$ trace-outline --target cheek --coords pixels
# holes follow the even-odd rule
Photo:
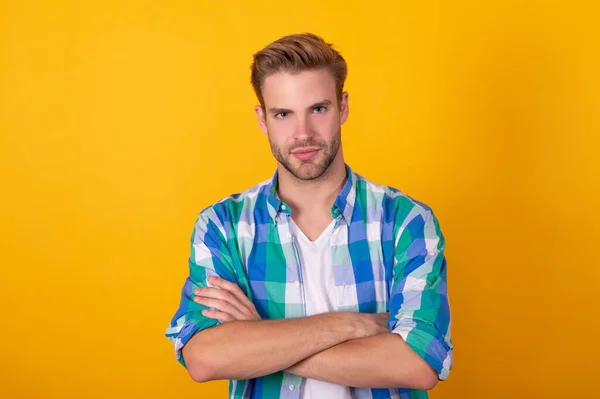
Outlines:
[[[320,115],[320,118],[315,119],[315,130],[319,132],[323,137],[328,139],[334,135],[338,130],[340,126],[339,119],[337,115],[331,113],[327,115]]]
[[[267,121],[267,130],[271,141],[280,143],[284,143],[287,139],[293,135],[293,122],[286,120],[281,121]]]
[[[285,135],[280,131],[278,129],[274,129],[270,126],[268,129],[268,134],[267,134],[271,147],[274,147],[280,149],[284,148],[286,143]]]

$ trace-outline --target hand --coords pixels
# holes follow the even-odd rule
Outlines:
[[[194,290],[194,302],[204,305],[213,309],[206,309],[202,311],[203,315],[209,318],[216,319],[222,322],[226,322],[238,320],[262,320],[252,302],[248,299],[237,285],[221,278],[215,277],[208,277],[209,282],[219,288],[208,287],[198,288]]]

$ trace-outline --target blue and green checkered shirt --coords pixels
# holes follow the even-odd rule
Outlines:
[[[446,379],[452,366],[451,322],[447,292],[445,242],[436,217],[430,208],[393,188],[372,183],[356,173],[346,164],[347,180],[330,211],[336,222],[330,245],[336,292],[339,305],[337,310],[367,313],[390,312],[389,327],[391,332],[399,334],[415,352],[436,370],[441,380]],[[207,307],[193,302],[193,289],[208,286],[207,277],[218,276],[237,284],[252,302],[263,319],[296,318],[306,316],[303,283],[298,254],[290,229],[291,209],[276,196],[277,173],[273,177],[239,194],[234,194],[203,210],[196,221],[191,240],[191,255],[189,259],[189,274],[183,286],[180,304],[165,335],[174,343],[177,359],[184,365],[181,349],[195,333],[218,324],[217,320],[207,318],[200,312]],[[234,380],[229,382],[229,398],[234,399],[299,398],[303,377],[281,371],[250,380]],[[427,398],[427,392],[403,388],[385,389],[351,388],[353,398]]]

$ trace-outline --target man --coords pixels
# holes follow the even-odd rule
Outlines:
[[[341,140],[341,127],[349,117],[348,94],[343,89],[348,67],[340,54],[316,35],[306,34],[282,37],[254,55],[251,80],[260,104],[254,107],[260,128],[267,135],[278,166],[273,178],[212,205],[199,214],[192,237],[189,275],[183,288],[180,306],[166,333],[175,345],[176,356],[196,382],[229,378],[230,398],[427,398],[426,391],[447,377],[453,361],[446,279],[445,241],[432,209],[393,188],[377,185],[356,174],[344,161]]]

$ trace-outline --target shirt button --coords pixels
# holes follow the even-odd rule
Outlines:
[[[292,234],[291,233],[287,233],[286,236],[289,240],[292,236]]]
[[[289,387],[290,390],[294,390],[295,386],[292,384],[290,384]]]
[[[281,209],[284,210],[286,210],[286,206],[285,205],[281,205]]]
[[[299,281],[295,281],[294,284],[297,288],[300,284]]]

